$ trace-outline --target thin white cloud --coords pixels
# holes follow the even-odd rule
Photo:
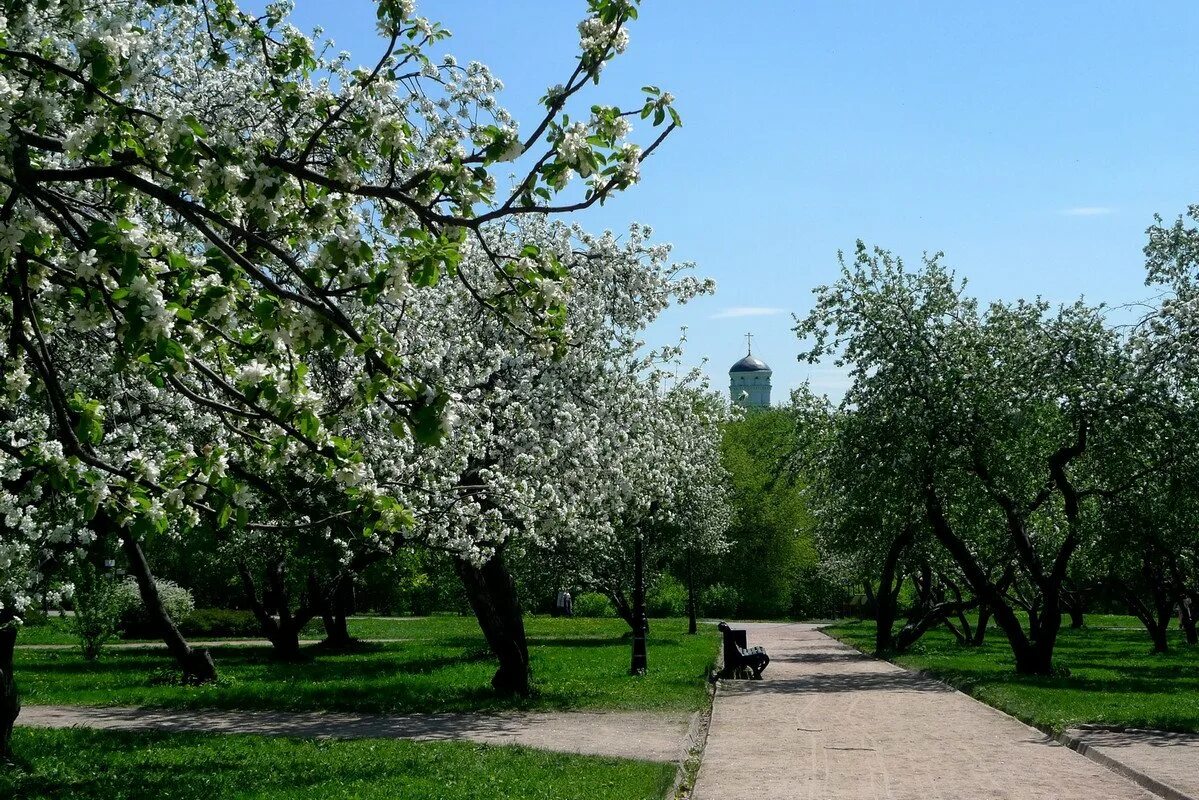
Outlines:
[[[1060,213],[1066,216],[1100,216],[1113,214],[1115,210],[1109,207],[1095,206],[1083,206],[1079,207],[1074,207],[1063,209]]]
[[[786,313],[786,309],[770,307],[757,307],[739,306],[725,309],[711,316],[710,319],[719,319],[764,316],[771,316]]]

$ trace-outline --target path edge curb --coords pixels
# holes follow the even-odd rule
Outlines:
[[[706,705],[692,715],[684,747],[677,766],[675,778],[665,797],[669,800],[689,800],[699,773],[710,728],[715,700],[720,688],[720,681],[710,679],[723,668],[723,650],[718,645],[713,670],[710,674]]]
[[[1198,800],[1191,795],[1186,794],[1116,759],[1101,752],[1098,748],[1088,745],[1085,740],[1071,736],[1064,731],[1053,736],[1056,741],[1098,764],[1118,774],[1144,789],[1168,800]]]
[[[1102,753],[1082,740],[1068,735],[1065,731],[1058,733],[1028,723],[971,695],[940,677],[923,669],[912,669],[902,666],[887,658],[879,658],[854,645],[825,632],[826,625],[815,629],[830,639],[856,652],[865,658],[884,662],[906,672],[943,685],[952,691],[956,692],[1043,735],[1072,750],[1147,791],[1167,800],[1199,800],[1191,795],[1186,794],[1116,759]]]

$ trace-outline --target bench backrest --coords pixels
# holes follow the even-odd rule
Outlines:
[[[747,643],[747,632],[743,629],[732,629],[722,625],[724,652],[724,661],[726,665],[738,663],[741,656],[746,655]]]

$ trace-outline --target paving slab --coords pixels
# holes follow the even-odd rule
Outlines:
[[[1177,800],[1194,800],[1199,797],[1199,735],[1137,729],[1125,729],[1117,730],[1086,726],[1067,730],[1064,737],[1072,747],[1145,785],[1161,796]]]
[[[822,634],[811,624],[747,623],[749,644],[763,646],[773,659],[762,681],[723,681],[716,697],[706,748],[693,795],[694,800],[983,800],[1148,800],[1155,796],[1040,732],[941,683],[869,657]]]
[[[300,738],[386,738],[425,740],[465,740],[494,745],[517,745],[554,751],[671,763],[679,760],[685,749],[692,715],[687,713],[599,712],[548,712],[484,714],[462,713],[387,715],[323,712],[297,712],[151,709],[147,708],[30,705],[23,708],[16,722],[22,726],[52,728],[82,727],[107,729],[276,735]]]

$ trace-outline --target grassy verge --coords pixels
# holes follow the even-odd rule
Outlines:
[[[1136,629],[1135,617],[1105,617],[1105,627],[1063,628],[1054,652],[1059,674],[1050,677],[1016,676],[1011,651],[1001,631],[989,629],[986,644],[978,648],[961,647],[946,630],[935,630],[925,635],[910,652],[894,658],[895,663],[913,670],[924,670],[984,702],[1039,728],[1056,731],[1082,723],[1194,732],[1199,730],[1199,647],[1186,645],[1180,633],[1171,630],[1170,652],[1154,655],[1145,631]],[[868,653],[873,648],[874,626],[872,621],[855,621],[836,624],[824,632]]]
[[[18,645],[68,645],[75,646],[79,644],[79,640],[72,628],[72,621],[68,618],[52,616],[42,624],[31,624],[22,626],[18,636]],[[321,638],[324,634],[320,621],[317,620],[307,626],[303,634],[303,638]],[[162,640],[137,637],[127,639],[113,635],[108,644],[155,642]],[[205,636],[195,638],[211,639],[222,638]],[[245,635],[232,638],[247,638]]]
[[[366,645],[350,653],[330,653],[309,647],[300,663],[280,663],[267,648],[220,648],[214,652],[221,678],[216,685],[197,687],[177,685],[171,660],[162,651],[107,650],[98,662],[87,663],[74,651],[17,651],[16,674],[25,704],[140,705],[168,707],[306,710],[327,709],[386,713],[506,709],[595,709],[696,710],[706,702],[706,676],[714,661],[718,634],[712,626],[702,626],[699,635],[686,635],[686,620],[653,620],[649,644],[650,674],[640,679],[627,675],[631,646],[622,620],[529,618],[527,622],[535,690],[533,697],[514,701],[497,697],[489,687],[495,665],[473,618],[435,617],[418,620],[357,620],[353,632],[360,636],[406,639],[401,643]]]
[[[467,743],[366,740],[348,741],[319,741],[236,735],[140,733],[106,731],[17,729],[14,744],[17,751],[29,759],[29,772],[0,771],[0,797],[129,799],[136,798],[439,798],[443,800],[481,800],[493,798],[639,800],[662,797],[673,779],[673,765],[561,754],[514,747],[491,747]]]

